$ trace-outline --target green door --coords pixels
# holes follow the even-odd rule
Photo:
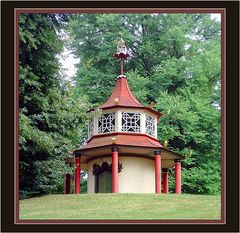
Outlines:
[[[112,191],[112,177],[111,172],[103,171],[105,172],[103,172],[99,174],[98,175],[98,193],[111,193]]]

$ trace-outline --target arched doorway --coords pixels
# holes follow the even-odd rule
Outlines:
[[[111,193],[112,191],[112,164],[109,164],[105,161],[100,164],[95,163],[93,166],[93,175],[95,175],[95,193]],[[122,168],[122,164],[118,164],[118,172],[121,172]]]
[[[97,183],[96,187],[97,189],[97,193],[111,193],[112,191],[112,176],[111,172],[107,171],[102,171],[104,172],[99,173],[96,178]]]

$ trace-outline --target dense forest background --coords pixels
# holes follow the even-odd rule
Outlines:
[[[26,198],[51,193],[63,193],[64,183],[64,174],[68,172],[72,173],[73,169],[65,164],[65,158],[72,156],[71,151],[85,141],[87,136],[87,110],[102,103],[111,93],[114,86],[116,78],[119,73],[119,62],[113,58],[121,32],[132,57],[126,62],[126,72],[131,90],[142,103],[146,105],[151,101],[155,102],[155,109],[163,113],[158,128],[158,139],[162,142],[167,140],[169,148],[186,156],[182,164],[182,189],[183,193],[219,195],[221,188],[221,52],[221,37],[220,22],[211,18],[209,14],[52,14],[21,14],[19,21],[19,72],[20,94],[19,100],[20,154],[20,198]],[[61,71],[61,66],[59,60],[64,47],[71,49],[76,57],[80,58],[76,75],[69,81]],[[170,191],[173,191],[173,174],[170,170]],[[86,180],[82,179],[81,191],[86,192]]]

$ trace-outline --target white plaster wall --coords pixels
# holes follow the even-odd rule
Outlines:
[[[119,163],[122,163],[123,169],[118,175],[118,187],[119,193],[155,193],[155,174],[154,161],[152,160],[139,157],[128,157],[123,156],[123,157],[119,156]],[[94,193],[94,177],[92,173],[93,164],[100,161],[97,159],[89,162],[88,177],[88,193]],[[111,158],[107,158],[102,160],[107,161],[111,164]]]

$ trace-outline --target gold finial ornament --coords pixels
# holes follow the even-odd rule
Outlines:
[[[125,48],[126,46],[125,47],[125,42],[122,38],[118,41],[118,45],[117,48]]]
[[[111,140],[112,140],[112,144],[116,144],[116,137],[112,137]]]
[[[121,35],[121,39],[118,41],[117,48],[117,53],[113,55],[116,58],[121,61],[120,66],[121,67],[120,76],[123,76],[124,72],[124,60],[125,60],[130,56],[126,47],[125,42],[122,37],[122,35],[123,34],[119,33]]]
[[[121,38],[118,42],[117,50],[117,54],[121,54],[126,56],[127,54],[129,56],[125,43],[125,41]],[[121,57],[120,58],[125,60],[127,57],[126,58],[123,56]]]
[[[121,30],[119,33],[119,34],[121,37],[122,38],[124,34]]]
[[[119,98],[114,98],[114,102],[116,105],[119,104]]]
[[[164,147],[166,148],[168,145],[168,140],[165,140],[163,144]]]

